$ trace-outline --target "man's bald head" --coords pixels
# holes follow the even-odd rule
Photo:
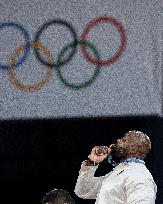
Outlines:
[[[128,144],[128,156],[131,156],[143,158],[143,159],[146,158],[147,154],[150,152],[151,148],[151,142],[149,137],[144,133],[140,131],[133,130],[128,132],[124,135],[123,140],[124,138],[127,142]]]
[[[123,137],[117,140],[116,148],[112,151],[112,155],[114,159],[121,159],[131,157],[138,157],[144,159],[150,151],[151,147],[151,143],[149,137],[144,133],[140,131],[133,130],[128,132],[123,136]]]

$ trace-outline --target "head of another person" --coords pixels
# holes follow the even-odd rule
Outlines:
[[[55,189],[47,193],[46,194],[42,199],[41,202],[41,204],[75,204],[75,201],[74,200],[66,190],[62,189]]]
[[[117,151],[113,152],[113,156],[120,159],[124,158],[133,157],[138,157],[142,159],[145,159],[148,153],[150,152],[151,148],[151,142],[148,136],[144,133],[140,131],[133,130],[128,132],[122,137],[123,138],[117,140],[116,149],[116,150]]]

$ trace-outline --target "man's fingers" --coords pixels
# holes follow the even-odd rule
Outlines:
[[[92,149],[91,154],[96,154],[96,152],[97,146],[96,146]]]
[[[104,148],[100,146],[95,146],[92,150],[89,156],[88,157],[89,159],[98,163],[102,162],[103,160],[107,158],[107,157],[110,152],[109,150],[111,150],[107,147]]]

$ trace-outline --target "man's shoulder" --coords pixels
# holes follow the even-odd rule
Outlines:
[[[153,181],[153,179],[152,175],[148,169],[144,164],[136,163],[131,163],[127,166],[129,167],[126,169],[126,176],[129,177],[134,177],[136,179],[146,179],[144,178],[148,179],[152,179]]]
[[[152,175],[146,166],[142,164],[143,165],[134,164],[136,165],[129,165],[129,167],[130,168],[126,169],[124,176],[124,181],[126,186],[130,186],[133,185],[137,186],[138,185],[142,185],[146,186],[147,189],[148,187],[154,189],[155,193],[157,192],[157,186]]]

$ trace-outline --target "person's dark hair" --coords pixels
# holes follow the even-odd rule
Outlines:
[[[65,204],[63,203],[71,204],[75,204],[75,201],[74,200],[66,190],[62,189],[55,189],[47,193],[46,194],[41,200],[41,203],[44,204]]]

